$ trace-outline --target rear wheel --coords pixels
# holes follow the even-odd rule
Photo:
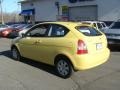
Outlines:
[[[21,58],[21,56],[17,48],[15,47],[14,47],[11,49],[12,53],[12,58],[19,61]]]
[[[64,57],[65,58],[62,57],[60,58],[58,58],[55,64],[57,73],[58,73],[60,77],[64,78],[68,78],[72,75],[73,71],[72,65],[71,64],[68,59]]]

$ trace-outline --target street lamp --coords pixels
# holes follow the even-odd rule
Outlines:
[[[2,4],[3,0],[0,0],[0,4],[1,14],[1,18],[2,24],[4,24],[4,20],[3,13]]]

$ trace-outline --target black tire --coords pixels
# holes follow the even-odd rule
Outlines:
[[[20,61],[21,57],[21,56],[17,48],[15,47],[14,46],[11,50],[12,54],[12,58],[15,60]]]
[[[57,58],[57,59],[55,63],[55,67],[57,72],[60,77],[65,78],[65,79],[70,77],[71,76],[73,72],[73,68],[69,60],[70,59],[68,59],[64,57],[61,57]]]

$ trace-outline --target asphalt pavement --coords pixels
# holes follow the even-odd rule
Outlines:
[[[67,79],[63,79],[57,76],[57,75],[55,72],[53,67],[27,59],[23,59],[22,61],[16,61],[11,58],[10,46],[11,40],[12,39],[0,38],[0,90],[120,90],[120,52],[118,49],[114,50],[111,51],[110,59],[105,63],[99,66],[88,70],[75,72],[71,78]]]

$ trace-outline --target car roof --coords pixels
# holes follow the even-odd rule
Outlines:
[[[64,22],[58,21],[56,22],[45,22],[37,24],[37,25],[42,24],[57,24],[62,25],[67,27],[71,27],[72,25],[72,27],[79,26],[90,26],[91,28],[91,25],[85,24],[83,24],[79,22]]]
[[[76,22],[64,22],[59,21],[55,22],[43,22],[45,23],[58,24],[65,25],[76,24]]]

